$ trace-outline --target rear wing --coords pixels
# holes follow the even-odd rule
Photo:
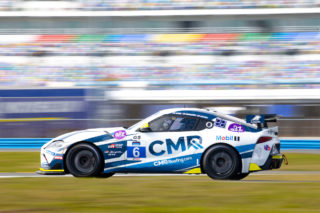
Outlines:
[[[268,123],[271,122],[277,122],[277,115],[275,114],[260,114],[258,115],[246,115],[246,122],[251,124],[255,124],[259,127],[257,128],[268,128]]]

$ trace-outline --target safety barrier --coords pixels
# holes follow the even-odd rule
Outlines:
[[[3,149],[40,149],[41,146],[47,142],[51,140],[51,138],[0,138],[0,150]],[[281,148],[282,150],[289,149],[320,149],[320,139],[316,140],[317,139],[281,139]]]
[[[284,139],[279,141],[281,141],[281,149],[320,149],[320,139]]]
[[[0,138],[0,149],[40,149],[41,146],[52,139],[48,138]]]

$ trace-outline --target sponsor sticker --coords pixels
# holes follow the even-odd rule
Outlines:
[[[59,160],[63,160],[63,156],[55,156],[54,159]]]
[[[240,141],[240,136],[216,136],[216,140],[219,141]]]
[[[232,132],[245,132],[245,128],[241,125],[236,123],[232,123],[231,126],[230,124],[228,130]]]
[[[114,131],[113,136],[114,138],[119,140],[120,139],[124,139],[122,138],[126,137],[126,131],[124,130],[120,130],[115,132]]]
[[[272,148],[268,145],[265,145],[264,148],[266,151],[270,151],[271,149]]]
[[[119,142],[110,144],[109,143],[105,149],[104,154],[104,155],[106,159],[116,158],[121,156],[125,152],[127,148],[126,143],[124,140],[123,142]]]
[[[156,156],[160,156],[166,153],[170,155],[170,154],[174,154],[178,152],[183,152],[192,148],[197,150],[199,149],[203,149],[202,142],[202,138],[199,136],[196,135],[192,136],[180,137],[176,140],[174,140],[170,138],[168,138],[164,141],[156,140],[158,141],[153,141],[149,146],[149,151],[152,155]],[[159,146],[163,148],[160,150],[156,150],[155,147],[159,147]]]
[[[111,149],[121,149],[123,146],[122,142],[121,144],[117,143],[115,143],[113,144],[108,145],[108,148]]]
[[[122,156],[120,155],[124,153],[123,152],[119,150],[119,151],[110,150],[106,150],[105,153],[106,153],[108,157],[113,157]]]
[[[226,124],[226,121],[220,118],[216,118],[215,125],[216,127],[225,128]]]
[[[192,157],[185,157],[183,158],[169,159],[156,161],[154,162],[154,166],[159,166],[171,164],[182,164],[186,161],[192,160]]]

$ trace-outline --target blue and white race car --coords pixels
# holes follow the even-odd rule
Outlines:
[[[183,173],[196,174],[203,173],[214,179],[220,179],[239,180],[247,176],[250,172],[280,168],[284,157],[280,152],[280,142],[278,138],[278,127],[268,128],[266,123],[276,121],[274,117],[266,115],[247,115],[247,121],[215,111],[193,108],[175,108],[160,111],[126,129],[121,127],[90,129],[68,133],[52,139],[41,148],[41,165],[40,172],[44,174],[65,174],[69,173],[77,177],[109,177],[116,173]]]

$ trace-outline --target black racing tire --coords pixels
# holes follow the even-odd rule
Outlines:
[[[111,177],[116,173],[102,173],[95,176],[97,178],[107,178]]]
[[[66,159],[66,165],[68,170],[73,176],[78,177],[90,177],[99,175],[102,171],[103,165],[103,160],[98,150],[94,147],[88,144],[83,143],[73,146],[67,154]]]
[[[230,180],[239,180],[243,179],[249,175],[249,173],[239,173],[237,174],[235,174],[232,178],[231,176]]]
[[[210,177],[213,179],[224,180],[230,179],[240,172],[241,167],[241,163],[237,153],[234,149],[226,145],[218,145],[210,148],[205,152],[203,159],[203,168],[205,172]]]

